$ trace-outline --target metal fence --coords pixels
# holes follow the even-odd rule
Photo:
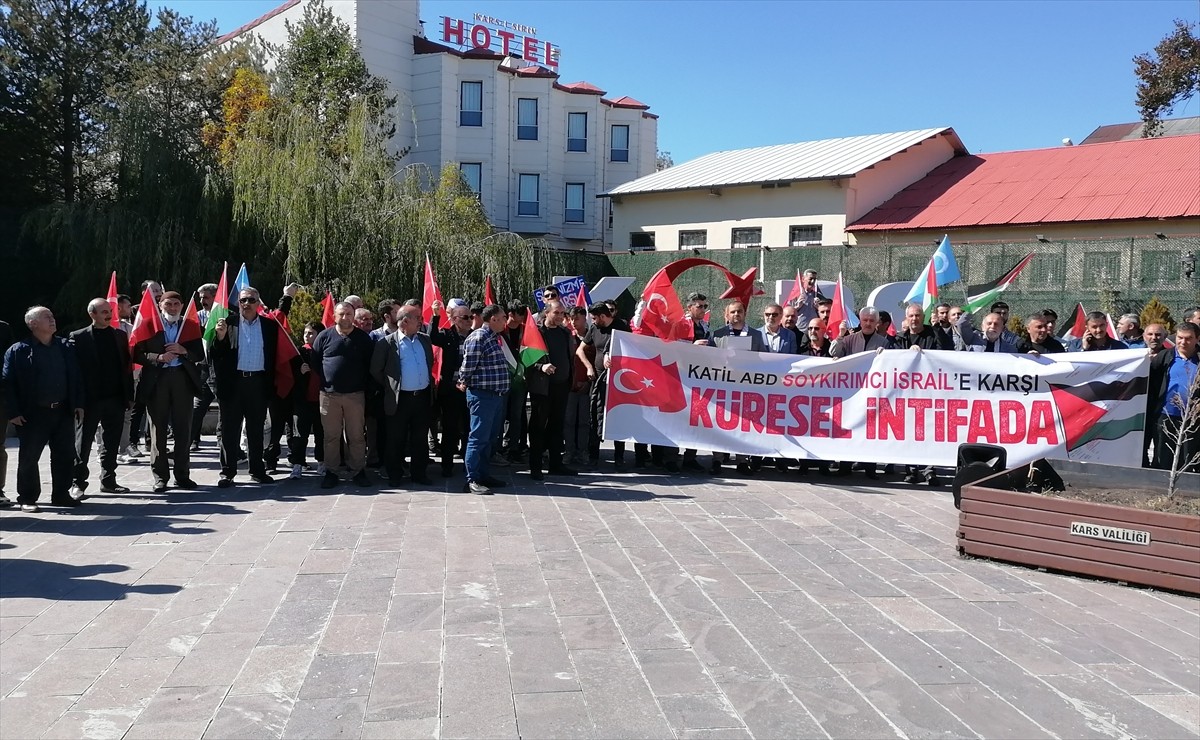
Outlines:
[[[1004,294],[1014,316],[1025,316],[1043,308],[1053,308],[1065,318],[1078,301],[1088,310],[1105,310],[1115,314],[1138,311],[1154,296],[1167,305],[1176,319],[1184,307],[1200,303],[1200,274],[1184,275],[1186,258],[1200,256],[1200,236],[1172,236],[1165,239],[1140,237],[1103,240],[974,244],[953,248],[963,281],[940,288],[942,297],[951,304],[964,300],[966,285],[992,282],[1032,251],[1036,256]],[[761,267],[759,274],[768,295],[773,294],[774,281],[794,278],[797,270],[816,269],[821,279],[835,280],[839,271],[862,305],[875,287],[890,282],[914,280],[933,254],[935,244],[860,247],[820,247],[720,250],[698,250],[700,256],[722,264],[739,274],[751,267]],[[629,290],[637,298],[646,282],[661,266],[693,253],[688,250],[608,255],[615,273],[638,280]],[[713,301],[728,285],[716,270],[697,269],[686,272],[675,283],[681,297],[692,291],[704,292]],[[898,306],[879,306],[890,311]]]

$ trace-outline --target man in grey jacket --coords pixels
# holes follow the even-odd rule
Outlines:
[[[966,341],[968,351],[977,352],[1018,353],[1019,336],[1015,341],[1009,337],[1017,336],[1004,329],[1004,320],[1001,314],[993,312],[986,315],[982,322],[982,332],[978,332],[967,322],[961,325],[963,337]]]
[[[864,352],[886,349],[888,345],[888,337],[882,333],[877,331],[879,323],[879,312],[875,307],[869,306],[863,308],[859,311],[860,331],[848,334],[835,340],[830,350],[831,357],[840,358]]]

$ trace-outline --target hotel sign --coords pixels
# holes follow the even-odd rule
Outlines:
[[[530,63],[557,70],[560,51],[559,47],[549,42],[537,38],[537,28],[475,13],[470,21],[442,16],[441,39],[443,43],[465,50],[480,48],[491,50],[506,56],[516,54]]]

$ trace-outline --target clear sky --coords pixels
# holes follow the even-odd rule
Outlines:
[[[564,82],[587,80],[614,96],[631,95],[660,115],[659,148],[671,152],[676,164],[712,151],[836,137],[953,126],[972,153],[1052,147],[1068,136],[1078,143],[1099,125],[1137,121],[1132,56],[1149,51],[1173,29],[1173,19],[1200,21],[1200,4],[1193,0],[1011,1],[839,2],[676,0],[493,0],[481,1],[425,0],[420,14],[432,39],[443,15],[468,19],[476,12],[538,28],[538,37],[561,47],[560,73]],[[200,19],[216,19],[224,33],[278,6],[283,0],[151,0]],[[1172,117],[1200,115],[1200,100],[1194,98]]]

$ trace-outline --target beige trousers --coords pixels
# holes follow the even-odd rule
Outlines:
[[[350,393],[322,392],[318,401],[324,438],[324,462],[328,471],[336,471],[342,464],[342,441],[344,433],[346,444],[346,464],[353,476],[366,468],[365,396],[363,392]]]

